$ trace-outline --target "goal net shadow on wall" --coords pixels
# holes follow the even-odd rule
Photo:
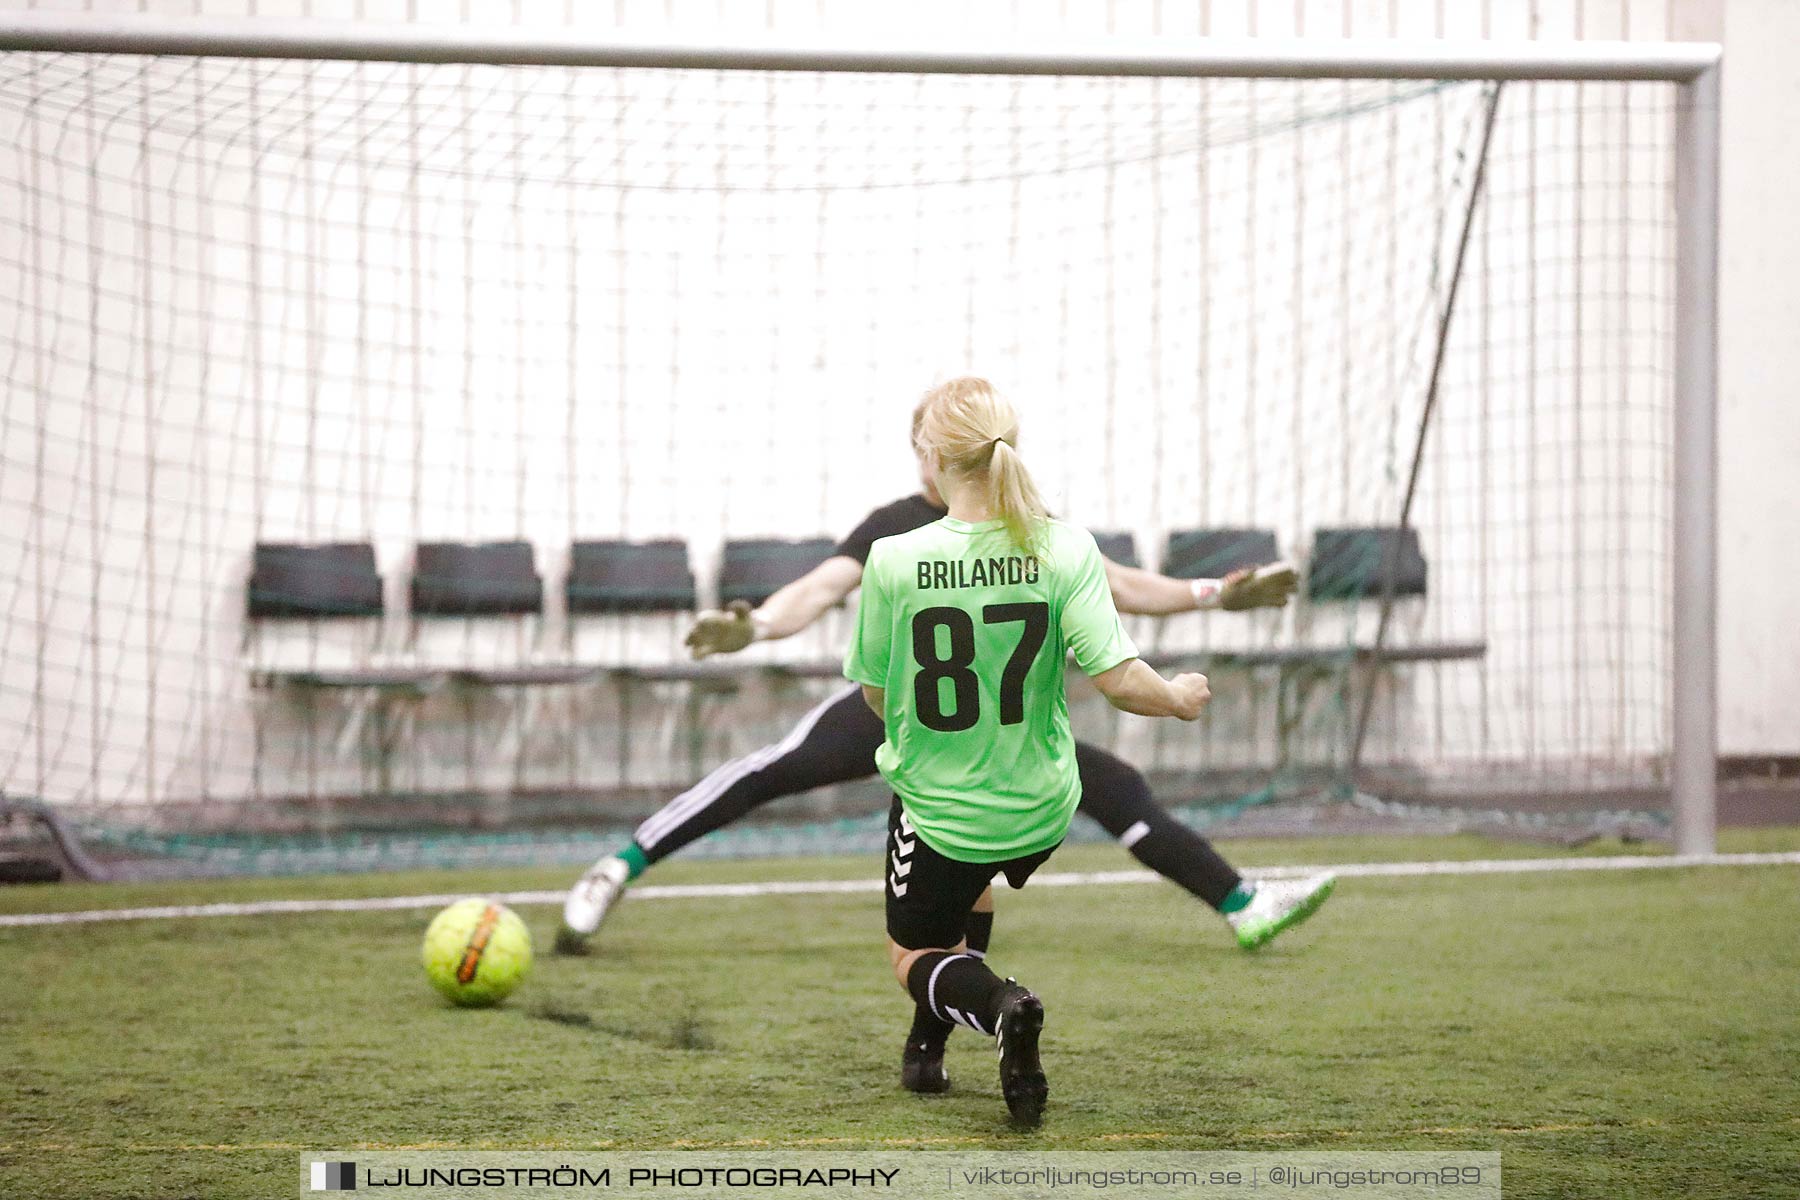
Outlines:
[[[7,376],[0,468],[0,791],[50,805],[101,853],[203,872],[579,858],[715,764],[775,738],[836,684],[813,667],[840,652],[844,613],[795,642],[755,647],[742,671],[683,678],[680,612],[571,612],[563,585],[576,541],[679,539],[707,603],[728,540],[835,536],[917,483],[905,440],[910,405],[932,381],[974,369],[1021,402],[1026,456],[1063,516],[1128,538],[1143,565],[1170,568],[1184,536],[1249,530],[1313,572],[1284,611],[1128,619],[1147,656],[1209,669],[1217,699],[1200,727],[1157,728],[1076,696],[1076,729],[1146,769],[1162,800],[1193,820],[1248,832],[1383,823],[1659,833],[1669,809],[1673,376],[1672,88],[1658,83],[1507,83],[1485,156],[1480,153],[1491,82],[965,76],[479,66],[12,52],[0,56],[0,156],[15,199],[0,217],[0,354]],[[383,604],[350,620],[249,618],[245,590],[257,545],[369,545]],[[540,612],[421,617],[408,604],[421,545],[524,542],[543,591]],[[879,782],[789,800],[692,852],[835,850],[878,841]],[[1407,531],[1396,532],[1465,216],[1473,222]],[[443,687],[260,687],[270,672],[420,668]],[[593,668],[572,680],[479,687],[469,673],[558,664]],[[1349,595],[1320,583],[1343,531],[1363,531]],[[1384,595],[1384,548],[1401,545],[1418,578]],[[1352,773],[1355,723],[1366,703],[1370,727]]]

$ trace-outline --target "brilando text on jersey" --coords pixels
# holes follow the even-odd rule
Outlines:
[[[946,561],[922,560],[917,563],[917,586],[919,590],[962,588],[1026,583],[1035,585],[1039,578],[1039,560],[1034,556],[1009,556],[994,558]]]

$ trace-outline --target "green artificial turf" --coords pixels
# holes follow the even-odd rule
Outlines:
[[[223,1197],[291,1194],[300,1151],[365,1147],[604,1149],[742,1146],[1107,1149],[1494,1149],[1504,1152],[1507,1196],[1791,1196],[1800,1155],[1800,866],[1347,880],[1314,921],[1253,956],[1237,950],[1215,916],[1166,884],[1034,889],[1002,897],[991,962],[1044,996],[1051,1103],[1043,1130],[1023,1135],[1006,1127],[988,1042],[962,1031],[951,1042],[952,1094],[918,1098],[897,1088],[898,1050],[911,1007],[884,967],[880,894],[627,901],[586,959],[551,957],[552,907],[525,908],[540,954],[527,984],[499,1010],[453,1010],[427,989],[416,954],[429,911],[308,914],[0,929],[6,965],[0,998],[0,1193],[14,1197]],[[239,899],[532,889],[566,884],[563,871],[8,889],[0,912]],[[1547,852],[1462,838],[1246,843],[1227,847],[1243,863],[1543,855]],[[645,883],[872,876],[867,862],[669,863]],[[1118,869],[1135,865],[1113,847],[1071,847],[1049,870]],[[1727,837],[1724,849],[1792,849],[1793,830]]]

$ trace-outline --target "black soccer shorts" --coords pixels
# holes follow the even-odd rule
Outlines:
[[[1056,846],[1019,858],[987,863],[967,863],[947,858],[930,847],[912,828],[896,795],[889,811],[886,872],[886,921],[888,937],[906,949],[951,948],[964,938],[967,919],[976,900],[995,877],[1003,875],[1011,888],[1022,888],[1031,875],[1054,854]]]

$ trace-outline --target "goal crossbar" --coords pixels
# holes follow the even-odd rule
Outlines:
[[[435,64],[887,73],[1180,77],[1691,82],[1720,63],[1721,47],[1714,43],[1443,41],[1153,38],[1009,39],[1003,44],[955,47],[860,44],[788,37],[679,42],[609,30],[601,37],[579,30],[548,32],[507,27],[355,24],[314,20],[173,18],[15,13],[0,16],[0,49],[17,51],[310,59]]]

